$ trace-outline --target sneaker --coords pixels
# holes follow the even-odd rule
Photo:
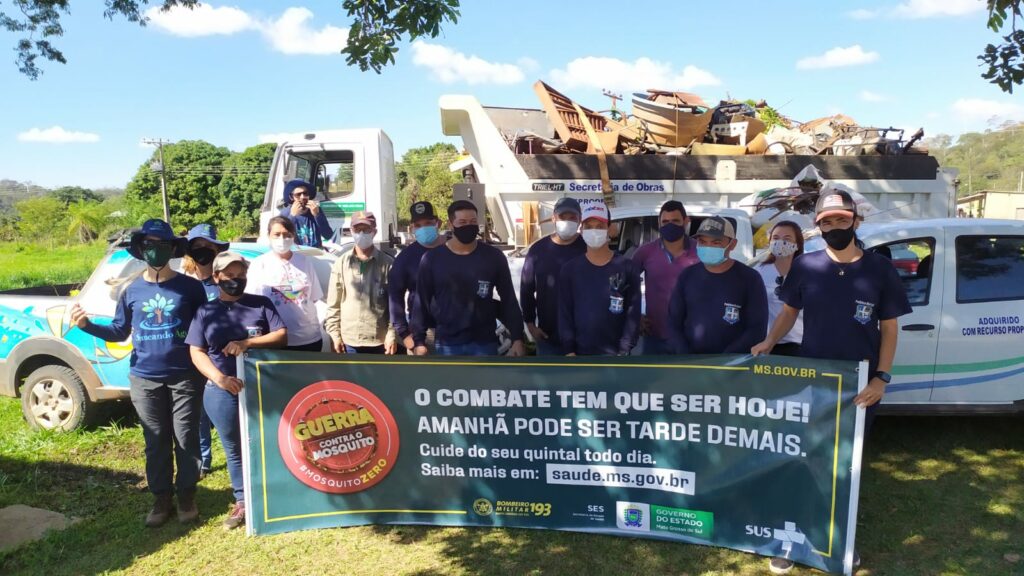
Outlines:
[[[152,508],[145,518],[145,527],[155,528],[163,525],[169,520],[171,512],[173,508],[173,500],[170,494],[157,495]]]
[[[223,527],[228,530],[234,529],[243,526],[245,523],[245,507],[244,502],[236,502],[233,506],[229,514],[223,522]]]
[[[194,521],[198,518],[199,514],[195,499],[195,492],[184,493],[179,495],[177,508],[178,516],[179,523],[189,523]]]
[[[858,551],[856,550],[854,551],[853,562],[853,569],[856,570],[860,568],[861,566],[861,558]]]
[[[785,574],[791,571],[795,565],[794,562],[788,559],[779,557],[775,557],[770,559],[769,567],[772,574]]]
[[[202,480],[208,476],[212,473],[212,469],[208,467],[205,467],[200,470],[199,480]]]

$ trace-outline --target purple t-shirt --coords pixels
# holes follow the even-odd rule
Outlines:
[[[765,287],[758,272],[739,262],[734,262],[726,272],[712,273],[703,265],[689,267],[680,275],[670,303],[669,322],[672,346],[677,354],[698,354],[749,353],[750,348],[764,339],[767,330],[768,308]]]
[[[897,318],[912,311],[897,271],[887,257],[866,251],[858,261],[841,265],[833,261],[824,250],[801,255],[795,260],[782,288],[780,297],[783,302],[796,309],[803,310],[804,330],[800,355],[814,358],[861,361],[868,359],[871,375],[877,368],[881,342],[880,321]]]
[[[558,281],[560,273],[566,263],[586,253],[586,245],[580,236],[568,245],[556,244],[549,235],[531,245],[525,258],[521,276],[520,293],[520,301],[525,322],[537,324],[548,336],[548,343],[556,344],[560,342],[558,331]]]
[[[200,307],[190,327],[185,343],[191,346],[205,349],[213,364],[226,376],[237,376],[236,357],[223,354],[222,350],[228,343],[268,334],[285,327],[270,299],[264,296],[243,294],[239,300],[232,302],[226,302],[220,299],[209,302]]]
[[[634,262],[617,254],[604,266],[593,265],[584,254],[572,260],[562,268],[559,280],[559,332],[563,352],[581,355],[626,355],[636,345],[639,330],[641,293],[639,269]]]
[[[669,339],[670,333],[667,320],[670,300],[678,278],[681,272],[688,267],[699,262],[694,243],[688,238],[684,242],[685,251],[674,259],[660,239],[647,243],[637,249],[632,258],[644,274],[646,314],[651,324],[651,335],[661,339]]]

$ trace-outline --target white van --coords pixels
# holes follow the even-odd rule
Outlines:
[[[913,312],[899,319],[900,329],[892,380],[882,404],[886,412],[998,413],[1024,411],[1024,221],[949,218],[861,225],[858,235],[868,249],[890,256],[903,281]]]

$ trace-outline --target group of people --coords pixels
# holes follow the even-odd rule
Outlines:
[[[333,233],[314,200],[314,187],[301,180],[287,183],[288,205],[268,223],[269,252],[249,262],[226,248],[209,225],[196,226],[185,238],[174,236],[167,222],[150,220],[132,237],[129,252],[148,267],[122,291],[112,323],[93,323],[77,305],[71,320],[89,334],[115,342],[132,335],[131,396],[145,431],[148,482],[156,500],[145,524],[158,527],[171,517],[176,492],[178,519],[188,522],[197,516],[194,494],[197,481],[209,469],[210,423],[219,431],[236,500],[224,526],[242,526],[245,515],[237,395],[243,385],[236,372],[236,358],[254,346],[345,354],[498,355],[497,320],[509,331],[511,356],[526,355],[525,332],[529,331],[538,355],[779,354],[869,362],[870,384],[854,401],[867,408],[869,423],[888,382],[896,346],[897,318],[911,310],[896,270],[885,257],[863,250],[855,239],[860,220],[852,197],[840,190],[823,190],[816,207],[816,221],[828,248],[803,255],[803,232],[797,224],[782,220],[771,229],[768,261],[752,268],[729,257],[737,244],[734,223],[719,216],[705,217],[691,238],[686,207],[674,200],[663,203],[658,214],[659,237],[625,257],[609,247],[610,211],[603,202],[561,198],[553,208],[554,233],[533,243],[525,258],[517,299],[506,256],[479,238],[481,216],[473,203],[461,200],[447,206],[448,235],[430,202],[414,202],[409,211],[415,242],[393,257],[374,246],[377,224],[374,214],[360,211],[349,218],[354,245],[333,263],[325,296],[311,259],[292,249],[295,245],[318,246]],[[324,328],[330,340],[325,347],[315,306],[322,300],[326,309]],[[173,257],[185,257],[184,275],[167,267]],[[172,446],[179,473],[172,487]]]

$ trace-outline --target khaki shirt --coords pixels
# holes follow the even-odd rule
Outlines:
[[[331,337],[353,347],[388,345],[395,341],[395,334],[390,324],[387,287],[387,277],[394,260],[391,256],[375,248],[370,258],[364,261],[357,257],[354,248],[337,259],[332,268],[328,289],[327,302],[328,310],[324,326]]]

